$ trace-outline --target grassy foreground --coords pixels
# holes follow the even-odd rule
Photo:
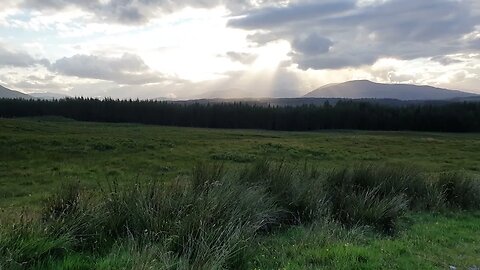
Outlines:
[[[446,268],[451,265],[466,268],[479,265],[480,217],[478,213],[478,157],[476,153],[480,145],[478,135],[410,133],[346,132],[298,133],[187,129],[129,125],[89,124],[67,121],[32,120],[0,120],[0,145],[2,228],[0,243],[0,268],[69,269],[210,269],[218,268],[273,269],[377,269]],[[217,166],[195,166],[201,161],[225,163],[223,169]],[[351,166],[362,161],[375,165]],[[12,228],[11,219],[23,218]],[[277,161],[269,164],[265,159]],[[62,192],[55,192],[62,186]]]
[[[223,162],[228,166],[236,166],[260,159],[266,159],[301,164],[305,162],[323,168],[331,168],[337,166],[347,166],[360,162],[381,162],[411,164],[429,172],[438,172],[464,170],[480,174],[480,134],[456,134],[401,132],[366,132],[352,131],[330,132],[282,132],[181,128],[150,126],[131,124],[113,124],[80,122],[59,118],[39,118],[37,119],[0,119],[0,182],[3,187],[0,191],[0,207],[36,205],[48,196],[52,190],[67,179],[79,180],[95,189],[98,182],[104,182],[108,180],[129,181],[136,178],[149,179],[170,179],[180,175],[188,175],[196,162],[204,160]]]

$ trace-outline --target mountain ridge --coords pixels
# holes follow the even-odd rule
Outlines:
[[[28,99],[32,99],[33,97],[27,94],[23,93],[19,91],[12,90],[0,85],[0,98],[19,98]]]
[[[71,98],[71,96],[65,94],[50,92],[41,92],[37,93],[31,93],[30,96],[37,99],[49,100],[60,99]]]
[[[445,100],[457,98],[464,98],[478,96],[478,94],[455,90],[441,88],[425,85],[401,84],[391,84],[377,83],[366,80],[355,80],[341,83],[329,84],[318,88],[306,94],[302,97],[315,98],[336,98],[359,99],[386,99],[409,100]]]

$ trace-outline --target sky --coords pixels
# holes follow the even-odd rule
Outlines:
[[[384,83],[402,83],[421,84],[480,93],[480,0],[219,0],[0,0],[0,85],[27,93],[42,92],[62,93],[73,96],[125,98],[160,98],[187,99],[209,97],[297,97],[326,84],[361,79]]]

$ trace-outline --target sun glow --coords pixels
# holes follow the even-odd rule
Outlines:
[[[289,43],[285,41],[280,41],[276,42],[271,42],[264,47],[252,49],[251,53],[258,55],[257,59],[250,65],[246,66],[242,72],[229,80],[229,85],[223,86],[227,92],[229,88],[241,90],[241,92],[233,94],[229,92],[227,96],[249,98],[255,98],[268,97],[273,95],[279,74],[279,70],[283,62],[289,60],[288,53],[290,49]]]
[[[283,61],[289,60],[288,53],[291,49],[290,44],[286,41],[278,41],[276,42],[272,42],[263,47],[259,48],[257,51],[258,57],[252,66],[252,69],[256,71],[269,70],[276,70]]]

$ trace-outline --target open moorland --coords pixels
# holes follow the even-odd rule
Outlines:
[[[351,131],[294,132],[184,128],[123,124],[80,122],[58,117],[0,119],[0,269],[319,269],[447,269],[451,266],[466,269],[480,266],[480,181],[480,135],[475,133],[458,134],[450,133]]]

